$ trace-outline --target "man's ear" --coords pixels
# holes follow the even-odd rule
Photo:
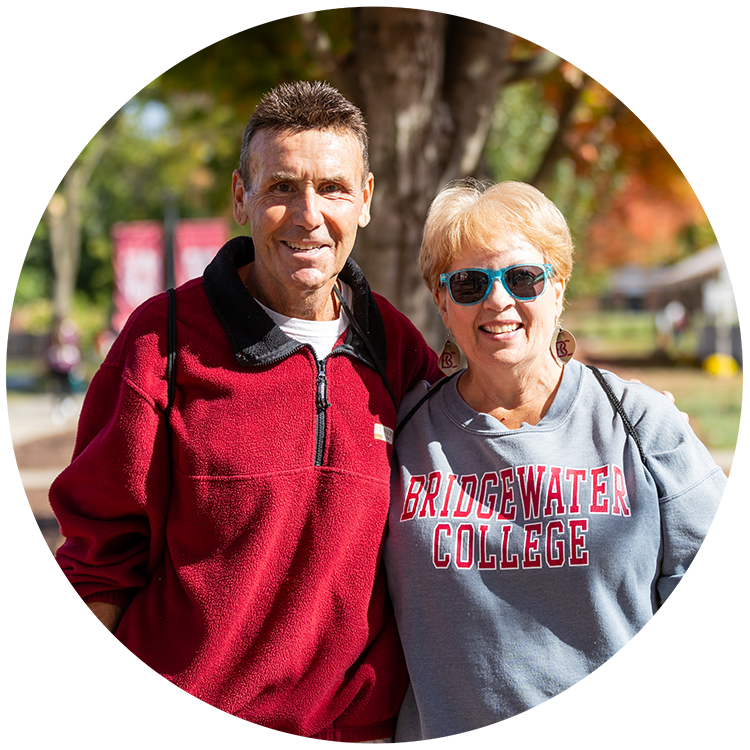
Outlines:
[[[245,191],[244,182],[238,170],[234,170],[232,177],[233,213],[236,222],[243,227],[247,223],[248,219],[247,213],[245,209]]]
[[[372,173],[368,173],[368,175],[363,192],[363,203],[358,222],[358,226],[362,228],[366,227],[369,223],[371,219],[370,209],[374,187],[374,176]]]

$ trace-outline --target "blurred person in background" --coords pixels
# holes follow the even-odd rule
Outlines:
[[[700,547],[724,490],[726,478],[674,405],[649,387],[586,367],[572,358],[572,336],[558,324],[572,267],[573,246],[566,222],[555,206],[534,187],[511,181],[487,187],[468,181],[449,186],[433,201],[426,223],[420,257],[423,275],[449,331],[466,356],[467,368],[433,386],[424,382],[405,398],[399,414],[391,507],[385,555],[388,577],[411,682],[398,722],[396,742],[436,738],[472,730],[514,716],[567,689],[604,663],[644,626],[676,587]]]
[[[82,381],[82,359],[80,345],[80,335],[77,325],[70,319],[66,318],[58,322],[54,327],[47,353],[47,364],[55,400],[52,411],[52,420],[57,423],[63,423],[77,412],[77,406],[72,396],[74,389],[74,385]]]
[[[374,180],[368,166],[366,126],[360,111],[329,85],[302,83],[280,85],[265,96],[248,122],[232,187],[235,220],[252,231],[224,245],[202,275],[176,290],[175,398],[170,403],[167,374],[169,294],[157,295],[133,313],[93,380],[82,411],[72,463],[54,483],[49,497],[66,540],[57,553],[58,563],[83,600],[124,645],[165,678],[199,698],[238,717],[281,731],[320,739],[359,742],[388,740],[408,682],[382,563],[382,545],[388,510],[393,429],[402,396],[422,379],[437,380],[436,357],[410,322],[370,287],[350,256],[358,230],[369,223]]]

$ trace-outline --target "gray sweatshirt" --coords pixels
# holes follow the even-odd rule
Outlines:
[[[646,386],[605,374],[636,430],[647,455],[647,468],[598,381],[580,362],[565,365],[561,386],[549,411],[537,425],[510,430],[489,415],[474,412],[458,395],[456,377],[420,408],[398,437],[385,563],[411,683],[399,717],[396,741],[436,738],[475,729],[518,714],[565,690],[600,666],[641,629],[679,582],[703,541],[727,481],[674,404]],[[404,399],[401,419],[428,389],[423,383]]]

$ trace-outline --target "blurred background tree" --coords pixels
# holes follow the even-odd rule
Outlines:
[[[162,218],[171,200],[182,217],[231,216],[230,175],[236,166],[243,127],[261,95],[279,82],[298,79],[327,79],[365,111],[371,138],[371,160],[376,182],[372,224],[360,235],[354,254],[372,285],[412,318],[435,347],[442,327],[416,267],[422,224],[432,196],[448,181],[465,176],[496,180],[519,179],[539,186],[561,209],[571,224],[577,247],[577,269],[569,294],[573,298],[598,291],[607,268],[629,262],[660,263],[678,258],[714,241],[709,223],[683,175],[653,135],[624,104],[581,71],[550,52],[502,30],[462,18],[419,10],[367,7],[309,13],[249,29],[202,50],[168,70],[123,107],[92,140],[60,184],[36,232],[19,281],[12,326],[38,331],[71,314],[78,319],[86,343],[105,324],[112,287],[110,228],[115,221]]]

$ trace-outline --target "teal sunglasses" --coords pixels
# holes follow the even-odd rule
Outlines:
[[[517,300],[528,301],[536,298],[544,293],[547,278],[552,278],[555,274],[553,266],[547,262],[543,264],[519,264],[495,270],[476,268],[462,269],[440,275],[440,283],[447,285],[452,301],[458,305],[473,305],[481,302],[488,297],[494,281],[499,278],[508,294]]]

